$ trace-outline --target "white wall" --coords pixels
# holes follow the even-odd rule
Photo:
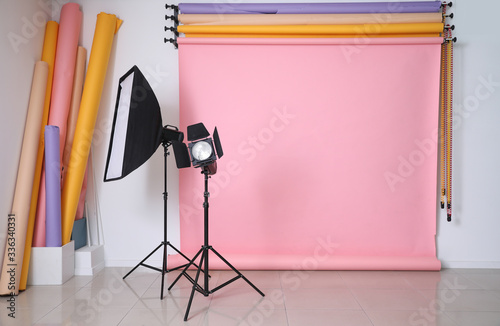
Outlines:
[[[7,217],[11,209],[23,136],[31,85],[35,62],[40,60],[45,24],[51,10],[40,6],[33,0],[8,1],[2,0],[0,4],[0,96],[1,100],[0,108],[1,112],[0,125],[0,239],[0,263],[3,259],[6,237]]]
[[[90,55],[97,13],[102,12],[115,14],[124,21],[115,38],[94,136],[94,163],[96,174],[98,195],[104,232],[106,264],[111,266],[134,265],[163,241],[163,149],[161,146],[146,164],[122,180],[106,183],[102,183],[119,78],[135,64],[139,67],[151,85],[159,101],[162,111],[163,124],[178,125],[178,83],[177,52],[173,47],[163,43],[164,31],[164,15],[167,13],[161,1],[122,1],[79,0],[84,15],[81,39],[81,44],[86,47]],[[168,188],[169,192],[168,209],[168,239],[179,248],[178,171],[172,154],[168,166]],[[151,257],[150,263],[161,260],[160,251],[156,256]]]
[[[500,154],[498,142],[500,135],[498,124],[500,120],[500,65],[499,61],[500,45],[496,15],[500,9],[500,2],[492,0],[475,1],[469,0],[454,1],[452,8],[456,15],[452,22],[458,27],[455,31],[458,41],[455,47],[454,97],[455,115],[453,171],[454,175],[453,199],[454,221],[448,224],[444,215],[439,219],[437,244],[439,257],[445,266],[474,266],[487,267],[492,266],[500,268],[500,237],[498,233],[500,225],[500,211],[496,205],[500,197],[500,171]],[[488,84],[485,80],[493,81]]]
[[[453,22],[457,27],[454,34],[459,38],[455,48],[455,93],[456,125],[454,137],[454,221],[447,224],[445,215],[439,216],[437,240],[438,257],[446,267],[500,267],[500,238],[497,233],[500,228],[500,214],[494,205],[500,196],[499,181],[500,155],[497,142],[500,137],[500,130],[496,125],[499,120],[500,88],[500,68],[498,57],[500,50],[500,38],[496,35],[495,14],[500,8],[500,3],[490,0],[477,1],[457,0],[452,8],[456,16]],[[163,205],[162,199],[163,157],[161,148],[145,165],[122,180],[104,184],[102,179],[109,138],[109,127],[115,102],[118,79],[133,65],[138,65],[151,83],[160,103],[165,124],[178,125],[178,69],[177,52],[171,45],[163,43],[163,37],[170,34],[163,32],[165,10],[163,1],[105,0],[79,0],[84,14],[81,43],[90,52],[97,13],[101,11],[116,14],[125,21],[116,36],[97,123],[94,147],[97,187],[104,230],[106,261],[107,266],[133,266],[162,241]],[[3,75],[1,93],[4,99],[0,146],[2,150],[0,196],[0,214],[5,217],[10,210],[28,98],[33,62],[39,57],[43,33],[39,34],[23,47],[19,55],[14,53],[3,36],[1,45]],[[13,29],[20,30],[24,15],[30,19],[35,12],[42,10],[39,1],[0,1],[0,25],[3,35]],[[179,244],[178,207],[178,173],[172,157],[169,164],[169,241]],[[484,87],[482,80],[492,80],[490,88]],[[59,8],[61,0],[53,0],[54,10]],[[159,261],[161,256],[155,255],[154,260]],[[0,225],[0,231],[4,231],[6,226]]]

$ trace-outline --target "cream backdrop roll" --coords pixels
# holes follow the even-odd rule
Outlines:
[[[71,101],[67,123],[67,129],[62,164],[62,177],[64,183],[67,167],[69,163],[71,150],[79,111],[83,87],[85,72],[85,66],[87,54],[87,50],[83,47],[79,45],[77,55],[74,78],[73,81],[73,87]]]
[[[312,25],[347,24],[365,24],[369,23],[376,24],[409,23],[440,23],[442,20],[442,14],[438,12],[434,13],[420,13],[370,14],[278,14],[280,15],[258,14],[179,14],[179,20],[182,24],[191,25]]]
[[[8,223],[9,231],[7,235],[7,241],[0,280],[0,295],[17,295],[19,291],[19,283],[23,263],[24,249],[29,216],[30,202],[33,184],[40,133],[45,97],[49,67],[46,62],[40,61],[36,63],[31,89],[28,111],[26,120],[20,159],[14,196],[11,213],[15,215],[14,220],[9,219]]]
[[[74,79],[73,84],[73,90],[69,115],[68,117],[67,126],[66,141],[63,156],[62,176],[63,184],[69,163],[71,150],[72,145],[81,101],[85,71],[85,66],[87,54],[87,50],[83,47],[79,46],[78,48]],[[81,194],[77,211],[75,216],[75,220],[83,218],[83,211],[87,186],[86,170],[82,186]]]

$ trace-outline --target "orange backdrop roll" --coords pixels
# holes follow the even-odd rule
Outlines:
[[[366,24],[344,25],[210,25],[206,26],[194,25],[184,25],[178,26],[178,31],[187,34],[275,34],[296,35],[349,34],[353,35],[366,34],[418,34],[439,33],[443,31],[444,23],[423,23],[421,24]]]

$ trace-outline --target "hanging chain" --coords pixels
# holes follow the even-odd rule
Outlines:
[[[446,30],[447,38],[451,40],[444,44],[447,48],[446,52],[447,60],[447,80],[446,84],[447,90],[447,99],[446,103],[447,105],[446,120],[447,138],[446,142],[447,148],[446,154],[447,158],[447,166],[446,170],[447,186],[446,194],[447,196],[447,220],[451,222],[452,210],[452,168],[453,164],[452,160],[453,138],[453,71],[453,46],[452,33],[451,29]]]

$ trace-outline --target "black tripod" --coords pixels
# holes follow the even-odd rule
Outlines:
[[[164,238],[160,245],[158,246],[140,262],[122,278],[124,279],[132,273],[136,269],[140,266],[142,266],[161,272],[162,274],[161,290],[160,299],[163,299],[164,285],[164,277],[166,273],[185,267],[189,265],[188,263],[176,267],[171,269],[167,269],[167,247],[169,246],[188,261],[191,263],[192,261],[185,255],[168,241],[167,240],[167,202],[168,198],[167,185],[167,158],[170,153],[168,152],[168,148],[172,143],[169,141],[163,141],[162,145],[164,148],[164,190],[163,194],[164,206]],[[158,250],[163,247],[163,260],[162,269],[143,263]]]
[[[207,166],[204,166],[202,172],[204,175],[204,201],[203,205],[204,209],[204,244],[194,257],[184,268],[168,289],[170,291],[183,274],[193,285],[190,297],[186,311],[184,321],[187,321],[195,290],[204,295],[205,297],[209,295],[231,283],[240,278],[244,279],[247,283],[261,295],[265,296],[263,292],[262,292],[254,285],[240,272],[234,267],[211,246],[209,244],[209,228],[208,211],[209,205],[208,200],[209,196],[208,187],[208,181],[210,172]],[[218,286],[212,290],[209,290],[208,280],[209,276],[209,252],[210,250],[238,275],[237,276]],[[190,275],[186,273],[187,269],[192,265],[197,266],[193,263],[201,253],[201,257],[195,278],[194,280]],[[202,288],[198,283],[200,272],[204,272],[204,285]]]

